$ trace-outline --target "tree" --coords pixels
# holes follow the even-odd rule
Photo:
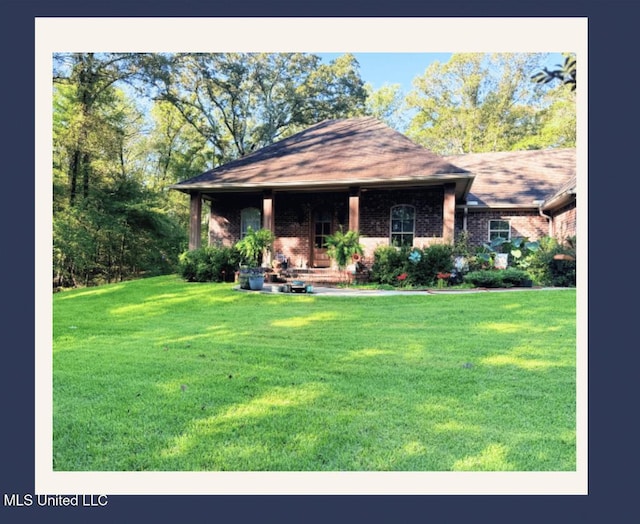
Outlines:
[[[82,197],[87,198],[92,177],[92,161],[97,148],[103,147],[106,142],[102,133],[107,129],[97,108],[106,106],[111,103],[114,84],[135,74],[135,69],[130,67],[129,55],[117,54],[73,53],[69,54],[55,54],[54,59],[54,86],[66,86],[64,92],[67,118],[62,125],[66,127],[64,139],[59,135],[62,140],[58,143],[67,150],[67,169],[69,181],[69,200],[71,205],[75,205],[79,192]]]
[[[166,186],[248,153],[322,119],[362,114],[366,97],[355,58],[347,54],[329,64],[322,64],[317,56],[301,53],[148,54],[114,53],[63,53],[54,55],[54,105],[53,109],[54,281],[58,286],[87,285],[167,271],[184,249],[188,217],[177,193],[165,194]]]
[[[323,119],[351,116],[363,113],[366,95],[357,68],[357,62],[352,55],[345,55],[329,64],[321,64],[318,56],[301,53],[228,53],[200,54],[186,53],[166,56],[163,62],[147,60],[146,71],[150,84],[154,86],[156,99],[170,102],[188,123],[205,139],[214,152],[216,165],[238,158]]]
[[[122,80],[133,75],[129,58],[113,55],[78,54],[57,57],[54,87],[53,127],[53,164],[54,180],[53,225],[54,285],[67,287],[120,280],[136,275],[169,271],[186,241],[186,234],[163,209],[160,193],[146,186],[147,159],[145,143],[145,119],[131,99],[119,86]]]
[[[576,57],[574,53],[563,53],[564,60],[563,64],[556,64],[557,69],[550,70],[546,67],[532,76],[531,78],[535,83],[546,84],[558,79],[563,84],[569,86],[571,91],[575,91],[577,83],[576,82],[577,68]]]
[[[575,93],[567,85],[562,84],[547,92],[544,98],[546,107],[536,113],[536,125],[531,134],[513,145],[514,150],[556,148],[576,148],[576,102]]]
[[[400,84],[387,84],[376,90],[370,84],[366,84],[365,88],[367,92],[366,108],[367,114],[380,120],[392,128],[402,132],[407,127],[406,116],[404,109],[404,97],[402,93]]]
[[[542,126],[541,113],[550,104],[543,96],[548,90],[541,85],[530,82],[531,71],[543,60],[540,54],[473,54],[454,54],[448,62],[443,64],[435,62],[422,75],[414,80],[414,89],[407,97],[407,105],[416,112],[406,133],[413,139],[438,154],[456,154],[478,152],[512,150],[529,137],[538,135]]]

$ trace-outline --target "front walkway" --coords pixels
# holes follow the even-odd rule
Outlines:
[[[525,291],[548,290],[559,290],[568,288],[544,287],[524,287],[502,288],[482,288],[460,289],[440,289],[432,288],[420,290],[407,290],[397,289],[391,290],[359,289],[356,287],[351,288],[314,286],[312,292],[308,293],[285,293],[278,290],[279,286],[271,284],[265,284],[261,293],[270,294],[295,295],[332,296],[381,296],[404,295],[430,295],[461,294],[495,292],[510,292]],[[255,293],[257,291],[251,291],[242,289],[236,285],[235,290]]]

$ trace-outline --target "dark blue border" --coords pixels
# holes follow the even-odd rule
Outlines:
[[[631,506],[638,452],[630,446],[638,408],[629,401],[637,397],[637,336],[626,332],[634,323],[637,306],[631,293],[638,279],[635,264],[610,260],[609,254],[633,255],[635,225],[633,196],[638,174],[627,153],[636,149],[637,86],[629,70],[634,65],[629,52],[638,34],[632,4],[626,0],[574,1],[452,0],[424,6],[410,0],[380,3],[326,0],[315,4],[298,1],[239,1],[223,3],[188,0],[112,0],[108,2],[25,0],[7,0],[2,6],[3,79],[2,88],[4,140],[2,202],[2,318],[3,336],[0,387],[3,415],[0,451],[0,497],[7,493],[32,493],[34,477],[34,248],[34,91],[34,17],[81,16],[274,16],[491,17],[520,16],[589,17],[589,495],[585,496],[235,496],[202,497],[188,496],[110,496],[108,507],[87,512],[73,508],[19,509],[0,507],[0,520],[7,522],[49,521],[92,522],[130,521],[139,515],[152,522],[181,522],[194,520],[250,522],[261,520],[284,522],[402,522],[411,519],[426,522],[465,522],[489,519],[493,522],[631,522],[638,511]]]

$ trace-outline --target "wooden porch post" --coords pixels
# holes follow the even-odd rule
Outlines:
[[[202,201],[200,192],[192,192],[190,195],[190,217],[189,240],[189,250],[194,250],[200,248],[201,244],[201,223]]]
[[[267,189],[263,194],[263,228],[271,231],[275,235],[275,225],[274,202],[274,198],[273,191]],[[272,255],[270,251],[263,254],[263,261],[269,264],[272,262],[271,257]]]
[[[445,184],[444,189],[443,216],[443,240],[445,243],[453,245],[454,241],[455,215],[455,184]]]
[[[359,233],[359,208],[360,192],[360,188],[354,187],[349,189],[349,230]]]

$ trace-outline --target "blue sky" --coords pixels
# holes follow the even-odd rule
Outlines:
[[[427,67],[434,61],[447,62],[453,53],[368,53],[353,53],[360,65],[360,73],[363,81],[371,83],[375,90],[386,84],[393,84],[397,83],[401,85],[401,89],[405,94],[412,89],[412,82],[415,77],[423,74]],[[553,53],[547,66],[552,67],[563,62],[563,56],[559,53]],[[327,62],[343,54],[344,53],[318,53]]]

